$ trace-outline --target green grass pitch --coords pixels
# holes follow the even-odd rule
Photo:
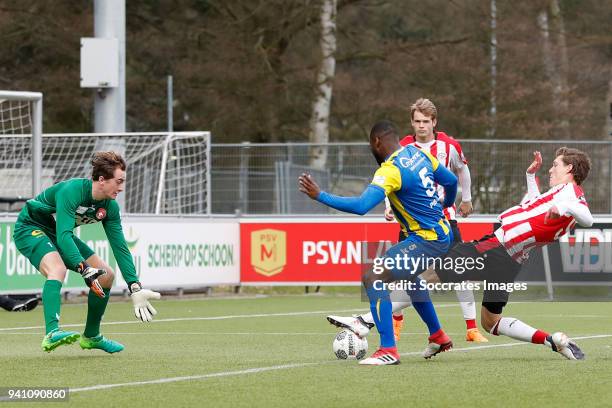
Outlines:
[[[146,325],[135,320],[129,302],[110,302],[102,328],[103,334],[124,344],[127,349],[115,355],[83,350],[76,344],[61,347],[49,354],[41,352],[42,328],[42,307],[27,313],[0,313],[0,387],[70,387],[70,401],[56,406],[84,406],[94,403],[110,407],[182,407],[189,406],[224,407],[248,407],[419,406],[486,407],[507,406],[610,406],[612,400],[612,303],[514,303],[506,308],[505,315],[519,318],[531,325],[550,332],[562,330],[574,338],[600,336],[576,340],[588,357],[584,362],[568,361],[543,346],[520,343],[509,338],[488,336],[491,342],[484,345],[468,344],[464,339],[465,327],[458,304],[436,304],[444,328],[454,340],[456,350],[425,360],[419,355],[426,343],[427,331],[412,309],[407,309],[405,329],[399,347],[403,356],[401,365],[386,367],[361,367],[354,361],[337,361],[330,349],[336,330],[324,318],[327,313],[348,314],[367,307],[356,295],[301,295],[241,296],[235,298],[167,299],[155,303],[159,313],[155,322]],[[87,306],[83,304],[63,305],[61,323],[67,329],[82,331]],[[369,337],[369,353],[374,351],[378,338],[375,330]]]

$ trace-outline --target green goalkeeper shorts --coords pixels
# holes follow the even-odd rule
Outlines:
[[[14,243],[21,254],[25,256],[38,271],[42,258],[47,254],[54,251],[59,253],[64,263],[67,264],[66,260],[58,249],[56,235],[47,234],[38,227],[27,223],[23,223],[18,220],[15,225],[13,236]],[[73,240],[83,258],[87,259],[95,253],[88,245],[74,235]]]

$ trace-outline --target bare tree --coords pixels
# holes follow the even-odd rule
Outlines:
[[[496,0],[491,0],[490,13],[490,26],[491,30],[490,39],[490,84],[491,88],[490,93],[490,108],[489,112],[490,116],[490,120],[489,137],[494,138],[496,133],[497,105],[496,98],[497,76],[497,32],[496,34],[497,26],[497,9]]]
[[[569,90],[568,81],[569,69],[564,21],[557,0],[550,0],[547,8],[541,10],[538,14],[537,20],[541,35],[542,55],[546,73],[552,88],[552,102],[555,115],[555,129],[558,133],[554,136],[566,139],[570,139],[569,108]],[[551,32],[556,34],[556,44],[551,37]]]
[[[558,101],[559,105],[559,111],[560,115],[559,128],[560,136],[565,139],[570,139],[569,110],[569,91],[568,80],[569,68],[565,26],[564,19],[560,9],[558,0],[550,0],[550,11],[557,39],[557,59],[558,72],[554,86],[558,89],[554,92],[560,96]]]
[[[329,124],[334,75],[336,62],[335,58],[336,46],[336,26],[337,0],[323,0],[320,17],[321,27],[321,36],[320,40],[321,56],[321,63],[317,75],[317,80],[315,98],[312,109],[312,113],[310,123],[309,141],[315,143],[327,143],[329,140]],[[327,148],[324,146],[316,146],[311,149],[310,156],[310,165],[315,168],[320,169],[324,169],[327,161]]]
[[[547,78],[551,85],[552,90],[551,101],[554,112],[555,119],[555,123],[561,124],[563,120],[563,106],[566,105],[562,103],[563,98],[561,82],[561,74],[556,63],[555,53],[553,52],[554,48],[553,44],[551,40],[548,10],[544,9],[538,13],[537,20],[538,26],[540,30],[541,39],[542,57]],[[559,126],[560,130],[566,126]]]
[[[606,127],[604,133],[608,135],[612,138],[612,68],[610,71],[610,78],[611,78],[608,82],[608,88],[606,102]]]

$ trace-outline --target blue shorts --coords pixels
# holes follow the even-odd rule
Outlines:
[[[449,251],[452,241],[452,237],[450,234],[441,239],[433,241],[426,240],[417,235],[413,234],[390,248],[384,255],[384,265],[392,274],[393,280],[405,280],[416,281],[417,276],[428,269],[428,264],[433,264],[433,260],[445,255]]]

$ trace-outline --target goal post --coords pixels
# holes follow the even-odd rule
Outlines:
[[[116,133],[44,134],[42,138],[43,174],[53,174],[54,182],[76,177],[87,178],[91,176],[90,160],[96,151],[116,151],[126,160],[127,166],[126,188],[123,194],[123,212],[137,214],[210,214],[210,132],[200,132],[140,132]]]
[[[5,154],[21,149],[22,160],[17,163],[18,167],[14,168],[31,172],[31,189],[27,193],[23,190],[9,188],[1,192],[0,195],[10,198],[18,198],[21,194],[13,194],[21,191],[28,195],[34,196],[40,192],[42,188],[42,137],[43,95],[39,92],[0,91],[0,135],[11,135],[0,140],[0,147],[3,152],[0,161],[0,169],[10,169],[7,165],[12,165],[10,157]],[[29,142],[26,147],[23,142]]]

